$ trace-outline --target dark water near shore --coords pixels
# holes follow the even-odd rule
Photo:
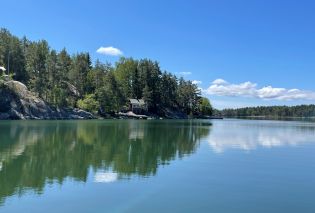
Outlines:
[[[228,120],[198,121],[138,121],[134,120],[76,121],[0,121],[0,212],[172,212],[231,212],[235,213],[258,212],[296,212],[311,213],[315,212],[315,123],[299,121],[280,121]]]

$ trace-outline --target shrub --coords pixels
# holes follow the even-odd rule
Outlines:
[[[88,94],[90,95],[86,95],[83,99],[78,100],[77,104],[79,108],[96,114],[97,113],[100,106],[99,102],[96,99],[94,94]]]

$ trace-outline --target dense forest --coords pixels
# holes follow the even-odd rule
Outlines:
[[[315,105],[301,105],[297,106],[268,106],[254,107],[250,107],[235,109],[225,109],[221,111],[217,111],[214,113],[225,117],[238,117],[255,116],[276,117],[315,117]]]
[[[177,77],[169,72],[161,70],[158,62],[147,59],[138,60],[131,58],[120,58],[116,64],[103,63],[97,60],[93,64],[89,53],[78,53],[70,55],[65,48],[60,51],[53,50],[45,40],[35,41],[31,41],[25,37],[19,38],[13,35],[6,29],[0,29],[0,66],[6,67],[6,74],[10,75],[14,80],[22,82],[35,94],[51,105],[57,107],[77,107],[92,112],[102,114],[115,113],[127,107],[129,98],[144,99],[148,106],[149,113],[162,115],[165,110],[179,111],[188,115],[211,115],[212,111],[211,105],[208,99],[201,97],[201,93],[197,86],[190,81]]]

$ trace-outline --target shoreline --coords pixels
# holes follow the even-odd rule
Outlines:
[[[92,115],[95,117],[91,118],[54,118],[56,119],[50,118],[40,118],[12,119],[0,119],[0,121],[59,121],[57,120],[64,121],[69,120],[73,121],[84,120],[222,120],[225,118],[221,117],[213,116],[201,117],[197,117],[177,118],[164,117],[154,116],[150,116],[138,115],[134,117],[130,116],[115,116],[105,117]]]

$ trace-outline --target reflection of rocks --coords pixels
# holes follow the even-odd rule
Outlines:
[[[0,172],[0,202],[6,197],[28,189],[33,189],[37,192],[41,192],[47,182],[56,181],[61,184],[67,177],[86,182],[91,167],[96,173],[93,181],[106,183],[133,176],[146,176],[155,175],[160,164],[167,164],[176,158],[181,158],[194,152],[199,144],[199,140],[209,134],[209,126],[204,126],[197,122],[181,121],[130,121],[126,120],[120,121],[97,121],[64,121],[16,122],[4,123],[0,124],[0,144],[0,153],[2,165]]]
[[[12,160],[13,159],[21,155],[24,151],[26,147],[34,144],[44,135],[38,134],[38,132],[30,126],[26,127],[15,122],[11,123],[11,124],[9,128],[6,126],[1,126],[0,124],[0,141],[2,142],[6,142],[6,140],[11,141],[15,141],[17,142],[7,147],[0,147],[0,164],[3,165],[3,162]],[[4,136],[8,135],[8,137]]]
[[[304,143],[315,143],[315,125],[293,123],[270,122],[262,121],[258,124],[253,123],[253,121],[244,121],[243,123],[236,121],[223,121],[226,123],[222,124],[218,123],[213,129],[212,133],[208,138],[208,143],[212,149],[216,152],[222,152],[227,149],[236,149],[251,150],[255,149],[260,146],[263,147],[268,147],[291,146],[298,145]]]

